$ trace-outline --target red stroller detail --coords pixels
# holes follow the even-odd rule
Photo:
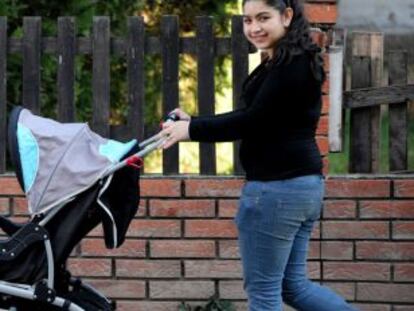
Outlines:
[[[142,162],[141,158],[162,144],[165,139],[156,135],[140,144],[134,140],[128,143],[123,143],[103,138],[90,130],[87,124],[75,123],[64,124],[31,114],[27,109],[15,107],[10,116],[8,133],[10,155],[16,171],[17,178],[27,197],[31,220],[25,224],[16,224],[4,217],[0,216],[0,226],[9,238],[0,241],[0,309],[19,311],[52,310],[88,311],[101,310],[115,310],[114,304],[90,286],[72,277],[66,269],[66,262],[74,247],[97,225],[102,224],[106,246],[110,248],[119,247],[124,241],[128,227],[137,210],[139,202],[139,171],[131,166],[140,166]]]

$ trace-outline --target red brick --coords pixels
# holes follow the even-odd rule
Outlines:
[[[10,215],[10,202],[9,198],[0,198],[0,215]]]
[[[327,156],[323,156],[322,159],[323,167],[322,172],[324,176],[330,175],[329,174],[329,158]]]
[[[339,219],[355,218],[356,216],[356,201],[348,200],[326,200],[324,203],[323,214],[323,218],[326,219],[332,218]]]
[[[29,210],[28,209],[28,202],[26,198],[22,197],[15,197],[12,199],[13,205],[13,211],[14,215],[23,215],[25,216],[30,214]]]
[[[391,305],[383,304],[371,304],[373,303],[366,304],[356,303],[352,305],[358,309],[356,310],[365,311],[391,311]],[[396,310],[394,309],[393,309],[394,311]]]
[[[308,259],[320,259],[320,251],[321,253],[320,241],[310,241],[308,255]]]
[[[414,240],[414,221],[408,222],[410,221],[402,221],[398,222],[394,222],[393,225],[392,235],[393,239],[408,240]]]
[[[129,280],[87,280],[86,283],[91,285],[95,288],[101,292],[107,297],[114,299],[130,299],[145,298],[146,289],[145,288],[145,281]]]
[[[103,239],[84,239],[81,243],[81,254],[84,256],[97,256],[104,257],[102,256],[111,257],[146,257],[146,242],[143,240],[125,240],[122,246],[118,248],[114,249],[107,249]]]
[[[414,180],[395,180],[394,183],[394,195],[397,197],[414,197]]]
[[[318,29],[313,28],[311,31],[311,37],[314,43],[320,47],[323,48],[327,46],[328,44],[328,39],[326,33]]]
[[[150,294],[150,298],[157,299],[167,298],[184,299],[208,299],[213,295],[215,290],[213,281],[150,281],[149,284]]]
[[[127,277],[150,278],[177,278],[181,276],[181,268],[180,261],[176,260],[141,260],[117,259],[116,262],[116,273],[117,277]]]
[[[393,311],[413,311],[413,306],[411,305],[394,305],[393,307]]]
[[[155,311],[165,311],[178,310],[180,302],[176,301],[148,301],[140,300],[138,301],[117,301],[117,311],[150,311],[148,310]]]
[[[377,222],[359,221],[324,221],[322,229],[323,230],[322,235],[324,239],[382,239],[389,238],[389,227],[388,222],[383,222],[375,221]]]
[[[327,95],[323,95],[322,98],[322,109],[321,114],[324,115],[328,114],[329,113],[330,101],[329,96]]]
[[[326,135],[328,134],[329,122],[328,116],[322,116],[319,120],[318,126],[316,132],[317,135]]]
[[[10,195],[24,195],[24,193],[20,187],[16,178],[12,177],[0,177],[0,195],[5,195],[3,196]]]
[[[240,261],[236,260],[187,260],[184,262],[185,272],[185,278],[218,278],[222,279],[229,278],[242,278],[242,269]]]
[[[147,216],[147,201],[149,200],[143,199],[141,198],[139,205],[138,210],[136,214],[136,217],[142,217],[140,218]]]
[[[353,251],[354,247],[352,242],[338,241],[322,241],[321,244],[322,259],[337,260],[352,260],[353,258]]]
[[[326,80],[323,82],[322,87],[322,94],[324,95],[328,95],[330,91],[330,75],[328,72],[326,75]]]
[[[357,300],[362,301],[386,302],[409,303],[414,303],[414,284],[391,284],[369,283],[358,283],[357,286]]]
[[[309,278],[313,280],[320,280],[321,278],[321,265],[319,261],[310,261],[308,262],[307,263],[307,273]]]
[[[414,218],[414,201],[406,200],[408,201],[360,201],[360,218],[398,218]]]
[[[147,179],[143,178],[140,183],[141,191],[141,196],[146,197],[181,197],[181,180],[168,179],[164,178],[158,179]]]
[[[195,240],[183,240],[179,241],[163,240],[159,240],[157,241],[150,241],[150,247],[151,257],[158,258],[167,257],[175,258],[177,257],[182,258],[189,257],[200,258],[215,257],[215,241]]]
[[[316,221],[318,222],[315,222],[311,235],[311,239],[314,240],[314,239],[319,240],[321,237],[321,232],[320,230],[321,226],[320,221]]]
[[[237,229],[233,221],[234,220],[185,220],[185,237],[192,237],[229,238],[237,238]]]
[[[377,263],[343,262],[323,262],[323,275],[324,279],[329,280],[359,280],[386,281],[390,280],[390,264],[386,263]]]
[[[349,301],[351,301],[355,300],[356,290],[355,285],[354,283],[338,282],[323,282],[323,285],[325,285],[340,295],[345,299]]]
[[[244,180],[240,179],[219,179],[221,180],[213,179],[189,179],[185,181],[185,195],[188,197],[240,197],[241,188],[244,184]]]
[[[327,155],[329,152],[329,146],[328,137],[324,136],[317,136],[316,139],[317,144],[320,151],[321,155]]]
[[[323,55],[324,69],[326,73],[329,73],[330,69],[330,57],[329,53],[324,53]]]
[[[394,280],[397,282],[414,282],[414,263],[395,263],[394,266]]]
[[[107,276],[105,277],[111,276],[111,259],[98,259],[74,258],[70,258],[68,264],[69,262],[69,270],[73,275],[80,276],[96,277],[101,276]]]
[[[395,260],[409,260],[414,259],[414,243],[406,242],[356,242],[356,253],[357,259],[364,259]]]
[[[369,180],[347,179],[328,179],[326,182],[326,194],[325,196],[330,198],[334,197],[341,198],[351,198],[378,197],[390,197],[390,181],[386,180]]]
[[[219,257],[222,258],[226,258],[230,259],[235,258],[240,258],[239,248],[237,240],[229,240],[225,241],[219,241]]]
[[[154,217],[215,217],[215,204],[214,200],[150,200],[150,215]]]
[[[319,24],[323,23],[326,24],[335,24],[337,20],[338,15],[338,11],[336,3],[306,3],[304,9],[305,7],[305,14],[309,22]]]
[[[236,214],[238,209],[239,201],[237,200],[219,200],[219,217],[222,218],[231,218],[235,217]]]
[[[181,236],[181,229],[179,220],[169,220],[139,219],[137,220],[133,220],[130,225],[128,232],[128,237],[177,237]]]
[[[247,296],[243,288],[243,281],[236,281],[230,280],[232,281],[219,281],[219,296],[223,299],[247,299]]]

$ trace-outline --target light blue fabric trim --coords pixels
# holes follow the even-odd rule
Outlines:
[[[134,139],[127,143],[123,143],[116,141],[112,140],[108,140],[106,144],[100,145],[99,150],[100,154],[108,158],[112,163],[116,163],[120,161],[120,159],[124,156],[136,145],[137,141]]]
[[[22,173],[24,182],[25,193],[28,193],[31,188],[33,184],[38,170],[39,164],[39,147],[37,142],[31,131],[26,127],[19,123],[18,124],[17,133],[21,165],[22,169]]]

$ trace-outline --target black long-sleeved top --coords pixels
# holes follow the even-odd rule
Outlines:
[[[240,157],[242,165],[246,172],[246,180],[278,180],[313,174],[321,174],[322,166],[321,156],[315,140],[315,133],[321,110],[321,83],[314,78],[311,69],[310,57],[306,53],[293,57],[289,64],[272,65],[260,64],[248,77],[243,87],[242,98],[246,107],[231,112],[212,116],[193,117],[190,122],[189,131],[191,141],[212,142],[241,140]]]

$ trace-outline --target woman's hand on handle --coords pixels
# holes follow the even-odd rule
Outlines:
[[[160,133],[160,135],[166,139],[164,143],[160,146],[160,148],[167,149],[176,143],[180,141],[190,140],[189,139],[189,120],[182,120],[180,116],[181,121],[171,122],[167,122],[163,124],[163,129]]]
[[[169,113],[173,113],[177,115],[179,119],[179,120],[186,121],[190,121],[191,117],[185,112],[179,108],[177,108],[172,111]]]

